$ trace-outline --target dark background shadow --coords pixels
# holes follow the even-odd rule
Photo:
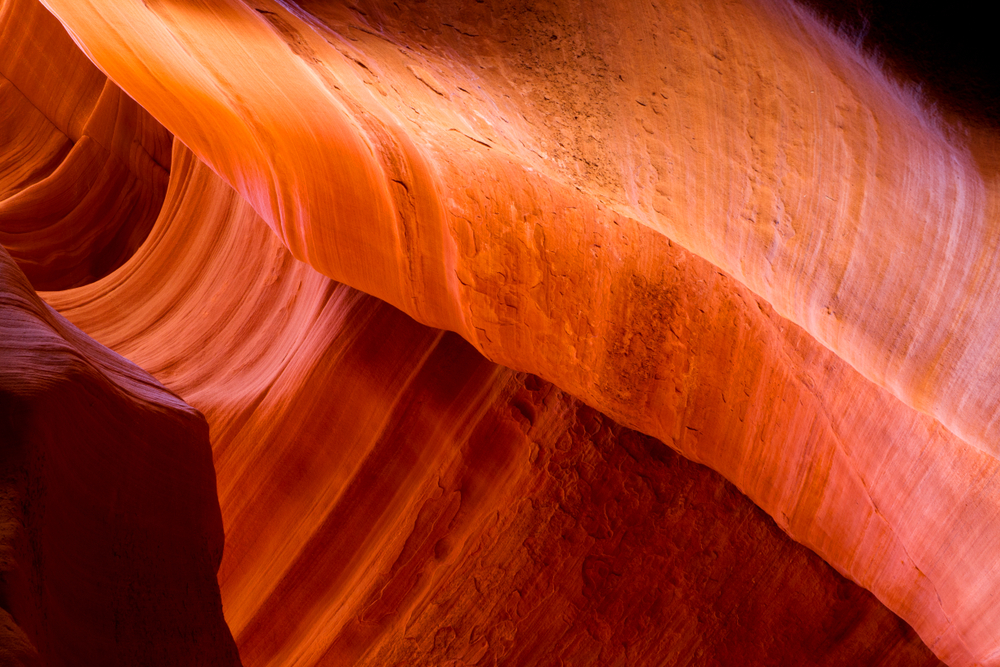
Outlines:
[[[862,34],[864,49],[878,53],[901,78],[921,85],[929,101],[936,103],[942,111],[961,114],[971,123],[1000,127],[1000,73],[996,22],[988,17],[987,6],[970,2],[930,3],[924,4],[901,0],[800,0],[824,16],[835,26],[840,26],[852,35]]]

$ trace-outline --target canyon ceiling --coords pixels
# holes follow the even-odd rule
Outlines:
[[[975,96],[990,79],[970,64],[971,93],[950,73],[917,86],[922,61],[900,57],[887,37],[884,62],[865,50],[862,33],[836,29],[836,11],[787,1],[389,0],[0,0],[0,663],[14,665],[372,665],[1000,665],[1000,145],[995,107]]]

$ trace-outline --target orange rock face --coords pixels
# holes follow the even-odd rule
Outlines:
[[[424,327],[385,303],[337,284],[291,258],[249,206],[184,148],[177,148],[164,212],[143,249],[112,276],[91,285],[45,297],[99,340],[142,364],[202,411],[210,421],[227,542],[219,579],[226,615],[245,664],[510,664],[531,665],[551,656],[570,664],[738,663],[741,657],[751,664],[938,664],[912,631],[864,592],[841,578],[812,554],[784,538],[778,528],[736,490],[706,469],[685,461],[655,440],[630,432],[545,382],[496,366],[456,336]],[[188,260],[167,278],[160,268],[178,253]],[[781,604],[761,598],[761,589],[780,591]]]
[[[997,435],[994,324],[997,175],[993,135],[949,126],[801,7],[781,2],[695,3],[324,3],[44,0],[83,53],[39,4],[9,0],[3,6],[4,129],[0,151],[0,238],[48,302],[95,340],[136,363],[206,416],[227,543],[217,579],[190,585],[199,600],[221,595],[229,627],[246,665],[735,664],[999,664]],[[60,651],[44,623],[18,606],[10,651]],[[219,647],[227,647],[227,628],[206,619],[197,627]],[[195,529],[175,543],[195,551],[212,540]],[[68,89],[53,88],[49,70],[67,71]],[[204,506],[205,475],[186,492]]]
[[[83,284],[110,273],[137,250],[156,218],[167,187],[171,135],[96,68],[73,43],[57,20],[34,0],[11,0],[0,5],[0,126],[0,153],[5,157],[0,173],[0,241],[38,289],[60,289]]]

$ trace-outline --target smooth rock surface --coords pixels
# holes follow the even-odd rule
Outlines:
[[[45,296],[79,325],[150,370],[206,414],[211,427],[227,543],[219,576],[226,616],[246,665],[369,665],[706,664],[939,665],[913,631],[863,590],[842,578],[812,553],[790,541],[766,515],[715,473],[683,459],[660,442],[623,428],[548,383],[496,366],[456,336],[424,327],[385,303],[337,284],[292,258],[249,206],[187,150],[177,145],[165,209],[142,250],[114,274],[89,286]]]
[[[967,137],[925,113],[918,102],[807,12],[784,2],[608,4],[604,3],[353,5],[212,0],[193,4],[46,0],[93,60],[249,201],[293,253],[327,275],[384,299],[428,324],[459,332],[494,361],[539,375],[629,426],[653,435],[724,474],[790,533],[905,618],[937,654],[951,664],[997,664],[999,654],[996,558],[998,411],[996,322],[996,176],[988,140],[970,150]]]
[[[903,89],[805,10],[782,0],[691,3],[420,3],[401,8],[387,2],[329,3],[214,0],[195,3],[46,0],[97,64],[249,200],[295,255],[331,277],[388,301],[428,324],[459,332],[493,359],[521,369],[552,363],[547,344],[578,351],[577,365],[595,371],[605,353],[600,303],[557,292],[541,302],[533,292],[550,265],[543,244],[557,237],[577,252],[572,276],[584,276],[605,296],[626,272],[621,263],[644,252],[629,245],[640,232],[624,229],[625,240],[605,246],[623,224],[664,234],[734,276],[876,383],[988,453],[1000,453],[995,294],[997,175],[970,152],[969,137],[940,123]],[[504,299],[481,298],[488,291],[503,291]],[[573,320],[579,311],[587,315],[589,328]],[[569,385],[546,368],[545,377]]]
[[[205,414],[211,429],[227,547],[218,575],[226,616],[246,664],[537,664],[551,653],[570,664],[934,664],[925,647],[950,665],[1000,665],[998,430],[996,303],[997,134],[945,122],[806,10],[781,0],[692,3],[511,2],[333,3],[215,0],[46,0],[98,71],[35,3],[7,0],[1,6],[0,238],[41,289],[49,302],[97,340],[136,362]],[[87,634],[79,628],[56,641],[28,604],[9,611],[19,626],[4,648],[23,663]],[[717,478],[627,428],[637,429],[721,473],[774,520],[778,528]],[[214,594],[197,542],[180,551],[200,564],[193,595]],[[779,533],[785,532],[884,603],[896,617]],[[181,499],[205,508],[205,461]],[[232,660],[216,611],[199,629]],[[64,474],[63,503],[90,492]],[[157,456],[138,449],[125,467]],[[10,278],[27,300],[34,298],[23,279]],[[166,127],[181,140],[170,158]],[[75,375],[66,392],[90,385]],[[61,523],[56,541],[77,534]]]
[[[205,419],[135,365],[91,340],[40,300],[8,254],[0,248],[0,605],[0,660],[12,665],[237,665],[241,663],[224,619],[215,575],[222,556],[223,534]]]
[[[166,194],[171,135],[87,59],[56,19],[35,0],[5,0],[0,3],[0,241],[38,289],[59,289],[81,285],[108,274],[136,251],[150,229]]]

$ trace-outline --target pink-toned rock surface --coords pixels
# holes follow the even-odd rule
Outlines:
[[[947,123],[802,8],[782,1],[638,3],[332,3],[219,0],[44,0],[100,70],[93,68],[37,4],[12,0],[3,4],[0,233],[38,288],[83,287],[43,295],[81,329],[143,367],[207,416],[228,545],[218,574],[226,616],[246,664],[934,664],[925,646],[950,665],[1000,665],[997,551],[1000,547],[995,312],[998,147],[995,132]],[[39,624],[11,609],[25,636],[10,632],[9,651],[30,662]],[[628,426],[721,473],[775,520],[777,528],[724,482]],[[905,623],[780,534],[781,530],[870,592]],[[162,200],[164,204],[146,242],[133,253]],[[178,137],[172,159],[160,123]],[[221,642],[228,634],[209,623],[202,630]]]
[[[88,338],[40,300],[8,254],[0,248],[0,604],[0,660],[10,665],[239,665],[236,649],[223,618],[215,576],[222,554],[223,535],[205,420],[138,367]]]
[[[490,363],[458,337],[422,326],[385,303],[332,282],[289,256],[250,207],[186,150],[177,146],[165,208],[144,247],[116,273],[91,285],[45,297],[103,342],[138,362],[205,413],[211,427],[227,543],[219,578],[226,615],[245,665],[362,665],[711,664],[938,665],[912,630],[869,595],[784,536],[771,520],[714,472],[684,460],[657,441],[625,429],[551,385]]]
[[[409,6],[248,3],[220,0],[194,4],[47,0],[93,60],[249,201],[293,253],[327,275],[384,299],[428,324],[457,331],[495,361],[537,373],[631,427],[642,429],[723,473],[790,533],[905,618],[940,657],[953,664],[995,664],[1000,654],[995,550],[997,413],[995,320],[996,172],[964,135],[929,116],[919,103],[803,10],[782,2],[640,4],[568,2],[532,6],[434,3]]]
[[[585,224],[614,233],[619,217],[668,236],[736,277],[874,381],[916,408],[929,412],[971,445],[996,453],[996,359],[992,265],[996,175],[971,156],[964,136],[937,123],[916,101],[803,10],[784,2],[633,4],[554,2],[547,5],[508,3],[330,4],[217,1],[186,4],[47,1],[98,64],[249,200],[296,255],[330,276],[398,305],[427,323],[460,332],[494,358],[522,368],[517,351],[530,339],[540,365],[557,349],[575,348],[585,369],[599,364],[606,346],[596,341],[588,357],[581,343],[602,338],[597,305],[571,292],[539,303],[530,294],[547,267],[540,236],[555,226],[581,260],[593,255],[599,271],[583,271],[603,294],[635,249],[594,247]],[[502,280],[505,299],[482,298],[482,293]],[[587,329],[571,318],[594,309]],[[474,238],[492,241],[484,254]]]

